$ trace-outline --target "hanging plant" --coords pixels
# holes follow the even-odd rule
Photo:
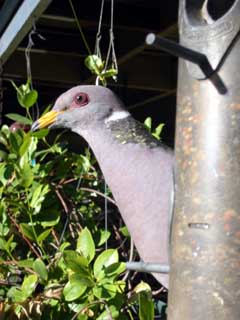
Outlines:
[[[102,61],[102,59],[96,55],[90,55],[86,57],[84,61],[86,67],[94,74],[98,77],[104,86],[108,85],[106,79],[111,77],[114,78],[117,76],[118,72],[116,69],[112,68],[106,70],[104,65],[104,61]]]

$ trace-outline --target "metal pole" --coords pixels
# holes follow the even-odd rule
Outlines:
[[[141,261],[139,262],[126,262],[126,269],[128,270],[132,270],[140,272],[157,273],[168,274],[170,269],[168,265],[164,265],[156,263],[145,263]]]
[[[179,20],[180,40],[181,44],[206,55],[214,69],[218,68],[219,75],[226,86],[228,92],[224,95],[220,95],[209,80],[202,80],[202,72],[199,67],[183,60],[179,64],[176,140],[175,144],[176,164],[176,195],[172,237],[170,282],[169,297],[168,320],[203,320],[240,320],[240,157],[240,43],[239,39],[240,21],[240,0],[232,1],[232,6],[228,6],[230,1],[211,1],[211,6],[204,7],[207,1],[180,0]],[[206,18],[206,9],[211,10],[213,20]]]

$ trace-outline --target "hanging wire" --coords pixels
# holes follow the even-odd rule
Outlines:
[[[74,8],[74,6],[72,2],[72,0],[69,0],[69,3],[71,7],[72,13],[73,11],[74,18],[80,33],[85,46],[87,51],[88,51],[88,54],[91,55],[91,51],[88,44],[83,32],[82,28],[79,22],[79,20],[77,16],[76,12]]]
[[[116,55],[115,51],[114,36],[113,28],[114,18],[114,0],[111,0],[111,20],[110,24],[109,35],[110,39],[109,40],[109,45],[106,60],[104,71],[106,71],[108,67],[109,63],[110,55],[111,55],[112,64],[112,68],[116,69],[117,73],[118,71],[118,67]]]
[[[31,64],[31,59],[30,55],[32,47],[34,46],[33,35],[34,35],[38,36],[41,40],[45,40],[45,38],[40,34],[36,31],[36,25],[34,20],[33,22],[33,26],[31,31],[28,36],[28,42],[27,46],[25,50],[25,55],[27,71],[27,80],[30,81],[30,87],[32,91],[33,89],[32,79]],[[37,101],[35,105],[36,107],[36,119],[40,118],[39,117],[39,108],[38,103]],[[32,116],[34,120],[35,118],[35,111],[33,107],[32,109]]]
[[[3,82],[2,78],[3,70],[3,63],[1,59],[0,60],[0,124],[2,124],[2,119],[3,103]]]
[[[102,35],[101,34],[102,25],[102,21],[104,6],[105,0],[102,0],[101,3],[101,7],[99,21],[97,35],[96,33],[95,47],[94,54],[98,56],[100,59],[101,57],[100,43]]]

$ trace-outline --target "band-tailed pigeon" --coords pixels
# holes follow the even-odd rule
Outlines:
[[[173,152],[167,147],[161,144],[148,133],[144,126],[135,120],[125,108],[123,104],[113,92],[105,87],[95,86],[77,86],[64,93],[57,99],[53,109],[35,122],[31,130],[47,127],[54,128],[67,128],[80,135],[88,142],[94,153],[115,199],[119,209],[132,237],[140,256],[144,261],[165,264],[169,264],[169,231],[172,209],[173,187]],[[154,274],[156,279],[168,288],[168,275]]]

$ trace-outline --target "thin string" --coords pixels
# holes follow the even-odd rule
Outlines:
[[[36,31],[36,25],[34,20],[33,22],[33,26],[31,31],[28,36],[28,42],[27,46],[25,50],[25,55],[27,71],[27,80],[30,81],[30,87],[32,91],[33,89],[32,79],[31,64],[31,59],[30,55],[32,47],[34,46],[34,42],[32,38],[33,34],[34,35],[38,36],[41,40],[45,40],[45,38],[40,34]],[[35,105],[36,107],[36,119],[40,118],[39,117],[39,108],[38,103],[37,101]],[[32,116],[34,120],[35,118],[35,111],[33,107],[32,109]]]
[[[114,18],[114,0],[111,0],[111,20],[110,24],[109,35],[110,39],[109,40],[109,45],[106,60],[104,71],[106,71],[108,67],[109,63],[110,56],[111,54],[112,62],[112,68],[116,69],[117,73],[118,72],[118,68],[116,55],[115,51],[114,36],[113,28]]]
[[[72,0],[69,0],[69,3],[71,7],[72,13],[73,11],[74,18],[80,33],[85,46],[87,51],[89,55],[91,55],[91,51],[88,44],[83,32],[83,31],[78,18],[72,2]]]
[[[94,53],[100,58],[101,58],[101,54],[100,45],[101,37],[102,21],[104,6],[105,0],[102,0],[101,5],[99,21],[97,35],[96,33],[95,48]]]

